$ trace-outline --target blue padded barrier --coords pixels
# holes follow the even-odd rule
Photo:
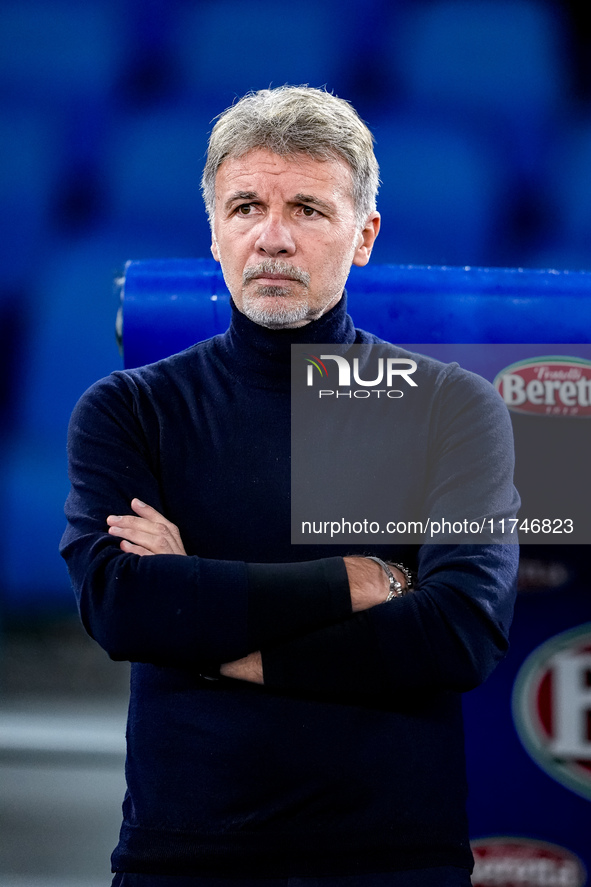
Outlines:
[[[391,341],[404,342],[462,343],[479,342],[534,343],[553,342],[574,343],[591,341],[591,272],[494,268],[370,265],[364,268],[353,267],[347,286],[349,309],[357,325]],[[167,259],[129,262],[126,267],[123,303],[125,367],[132,367],[152,362],[225,330],[229,319],[229,295],[218,264],[213,259]]]

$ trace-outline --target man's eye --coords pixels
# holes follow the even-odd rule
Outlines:
[[[252,209],[252,205],[250,204],[243,204],[238,207],[237,211],[239,214],[246,215],[250,214],[250,213]]]
[[[319,211],[312,207],[306,205],[302,205],[301,209],[303,214],[307,217],[314,217],[320,215]]]

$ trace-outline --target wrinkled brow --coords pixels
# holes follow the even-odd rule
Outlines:
[[[309,194],[297,193],[290,203],[300,203],[311,204],[328,213],[334,213],[336,208],[333,203],[329,203],[314,195]],[[231,194],[225,202],[224,206],[226,210],[229,210],[233,204],[239,201],[251,201],[260,199],[258,192],[252,191],[236,191]]]
[[[245,200],[246,201],[250,201],[258,199],[259,195],[253,191],[235,191],[225,202],[224,207],[227,209],[231,207],[231,205],[237,201]]]
[[[334,213],[336,208],[333,203],[329,203],[313,195],[301,194],[296,194],[294,198],[294,202],[312,204],[318,207],[328,213]]]

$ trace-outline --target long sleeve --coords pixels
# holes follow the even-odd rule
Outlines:
[[[507,637],[512,614],[518,554],[516,546],[423,546],[419,556],[420,568],[417,590],[403,597],[354,615],[350,619],[262,652],[265,684],[272,688],[339,698],[357,696],[373,699],[416,690],[449,689],[463,691],[471,689],[486,679],[507,650]]]
[[[191,526],[191,515],[178,506],[182,496],[173,489],[164,491],[158,476],[160,439],[165,430],[156,405],[148,404],[135,379],[121,374],[98,383],[80,400],[71,419],[68,445],[71,491],[66,504],[67,527],[60,550],[66,559],[85,628],[113,658],[167,665],[197,667],[234,660],[265,644],[292,637],[347,617],[351,610],[346,572],[342,558],[334,557],[301,563],[247,565],[244,561],[198,556],[199,543]],[[129,512],[133,496],[147,502],[179,525],[189,556],[161,555],[140,557],[120,551],[119,540],[107,534],[106,515]],[[211,503],[212,520],[216,503]]]

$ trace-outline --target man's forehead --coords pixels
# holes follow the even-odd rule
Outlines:
[[[352,177],[349,165],[345,160],[337,157],[327,159],[315,158],[303,153],[299,154],[281,155],[264,148],[257,148],[237,157],[228,157],[221,163],[216,176],[216,190],[221,187],[222,189],[239,187],[246,191],[257,191],[256,184],[281,182],[294,187],[296,191],[304,192],[310,189],[303,186],[305,182],[312,183],[317,187],[351,193]]]

